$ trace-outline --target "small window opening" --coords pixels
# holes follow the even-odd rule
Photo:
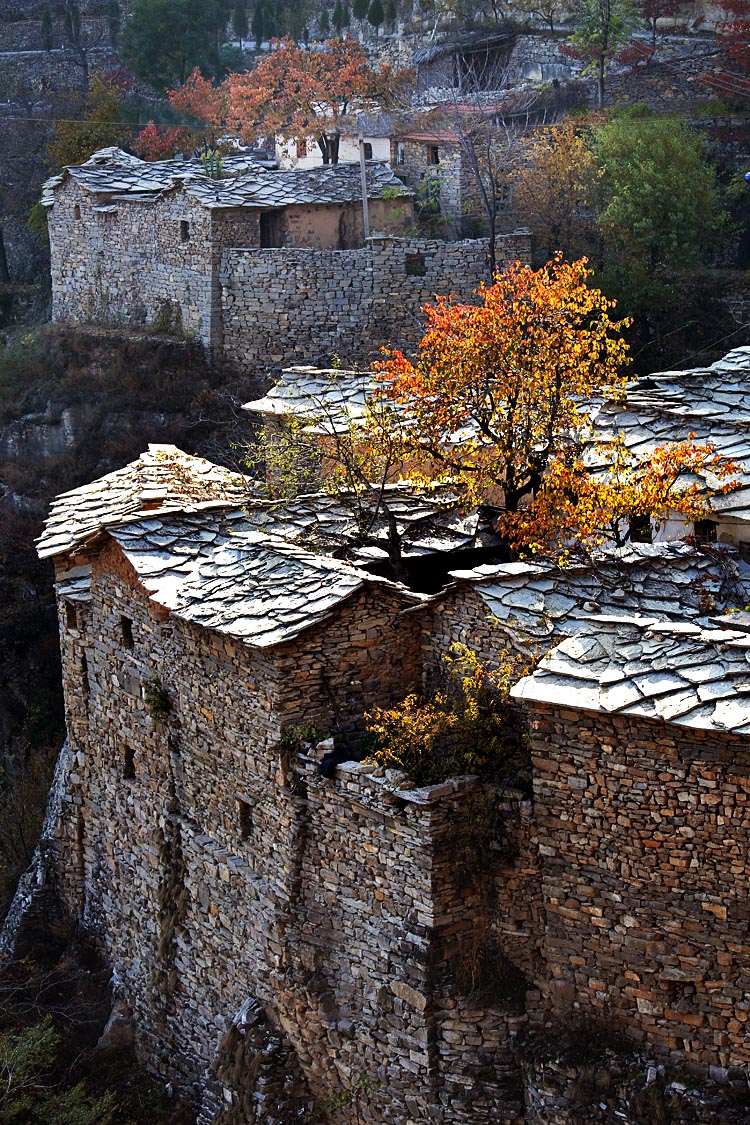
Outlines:
[[[405,163],[405,145],[401,142],[397,142],[396,163],[402,167]]]
[[[135,779],[135,751],[131,746],[125,745],[123,756],[123,760],[122,775],[124,780],[131,780]]]
[[[189,222],[186,220],[180,220],[180,239],[182,243],[189,241],[190,232],[189,231]]]
[[[84,694],[88,694],[89,690],[88,665],[87,657],[84,652],[81,656],[81,675],[82,689]]]
[[[125,647],[132,649],[134,646],[133,625],[132,620],[125,616],[121,617],[120,627],[122,642]]]
[[[409,254],[405,255],[405,272],[407,276],[417,276],[421,277],[425,276],[427,272],[427,268],[424,254],[417,253],[415,254]]]
[[[75,204],[73,208],[73,216],[74,220],[81,220],[81,209],[79,204]]]
[[[369,142],[363,142],[365,160],[371,160],[373,157],[373,153],[372,144]]]
[[[247,839],[251,836],[253,828],[252,808],[249,802],[238,798],[237,800],[239,827],[240,835],[242,839]]]
[[[76,629],[78,625],[76,607],[71,603],[66,603],[65,608],[65,615],[66,625],[68,629]]]
[[[436,165],[440,163],[439,146],[428,146],[427,155],[428,163],[431,165]]]
[[[705,519],[694,522],[694,536],[697,541],[703,543],[714,543],[717,539],[717,526],[716,522],[709,519]]]
[[[650,517],[648,515],[632,516],[629,521],[630,531],[630,541],[636,543],[652,543],[653,531]]]
[[[509,209],[512,204],[512,186],[507,183],[497,184],[495,196],[496,206],[497,211],[504,211]]]

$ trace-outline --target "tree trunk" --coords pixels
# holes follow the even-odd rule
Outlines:
[[[0,283],[9,284],[10,282],[10,276],[2,228],[0,225]]]
[[[597,65],[597,107],[602,109],[604,100],[605,59],[603,53],[599,59]]]

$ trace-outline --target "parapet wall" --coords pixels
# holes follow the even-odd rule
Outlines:
[[[364,249],[345,251],[290,249],[231,249],[224,253],[222,264],[223,349],[227,358],[240,364],[278,366],[300,363],[329,364],[334,353],[347,361],[365,360],[383,346],[410,347],[421,337],[424,323],[422,307],[438,294],[456,294],[468,301],[481,283],[488,280],[486,239],[456,242],[377,237]],[[498,238],[497,261],[530,260],[531,244],[529,231],[521,230]]]

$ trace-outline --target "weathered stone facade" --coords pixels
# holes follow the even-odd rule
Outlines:
[[[310,252],[350,251],[365,244],[359,166],[343,165],[292,172],[227,163],[227,178],[212,181],[197,162],[175,160],[149,164],[113,148],[96,153],[81,167],[69,169],[46,183],[42,200],[49,211],[53,320],[70,324],[97,323],[151,326],[169,331],[182,330],[200,339],[212,355],[221,358],[225,310],[222,305],[222,283],[227,284],[227,256],[230,248],[297,248],[307,250],[306,269],[314,277],[318,261]],[[399,236],[413,226],[413,197],[384,165],[368,165],[369,217],[371,232]],[[294,308],[296,296],[292,290],[280,303],[263,309],[260,321],[249,328],[251,350],[256,330],[279,337],[279,316],[287,302]]]
[[[746,1067],[750,1061],[747,1028],[750,1005],[748,997],[748,802],[750,798],[750,745],[747,738],[677,727],[656,721],[613,718],[536,704],[533,725],[535,804],[545,915],[544,960],[549,974],[545,990],[552,1004],[564,1012],[576,1009],[603,1015],[629,1036],[684,1063]]]
[[[750,692],[746,672],[750,614],[691,625],[706,591],[718,597],[723,564],[682,547],[649,548],[595,567],[562,569],[518,563],[458,572],[443,594],[430,598],[298,546],[279,513],[242,494],[242,478],[165,448],[57,502],[40,550],[56,559],[68,736],[45,829],[46,870],[68,912],[90,932],[112,965],[117,999],[133,1011],[139,1050],[156,1072],[194,1091],[202,1122],[277,1124],[301,1111],[342,1124],[544,1122],[546,1071],[524,1052],[530,1030],[598,1018],[655,1057],[723,1071],[748,1065],[747,802],[750,798]],[[492,660],[523,628],[552,651],[514,690],[532,716],[533,799],[460,777],[420,790],[401,773],[322,757],[335,746],[356,747],[366,710],[401,699],[458,639]],[[555,1123],[578,1122],[553,1092],[576,1073],[551,1068]],[[626,599],[637,608],[661,619],[622,616]]]
[[[480,955],[497,910],[472,870],[502,821],[507,841],[529,837],[515,802],[501,802],[468,781],[412,792],[356,763],[338,769],[335,781],[320,777],[315,759],[298,758],[282,740],[283,729],[313,722],[322,730],[360,720],[363,708],[398,697],[405,682],[419,680],[418,626],[399,617],[403,606],[391,594],[363,595],[345,604],[335,619],[286,645],[263,654],[172,618],[147,599],[119,549],[110,543],[94,560],[90,601],[59,603],[72,768],[56,836],[60,888],[68,907],[95,934],[115,968],[118,992],[134,1012],[142,1054],[161,1074],[188,1084],[203,1080],[212,1061],[222,1070],[220,1044],[228,1024],[249,1000],[260,1001],[295,1062],[297,1079],[290,1089],[273,1088],[288,1112],[311,1096],[318,1105],[354,1087],[364,1073],[372,1084],[360,1120],[400,1122],[421,1116],[451,1122],[519,1120],[523,1103],[511,1044],[524,1019],[505,1000],[482,1008],[456,981],[456,964],[468,950]],[[490,884],[496,879],[500,901],[511,897],[505,878],[515,879],[514,845],[482,862]],[[170,701],[169,714],[148,717],[148,685],[157,682]],[[238,1106],[249,1091],[225,1081]],[[497,917],[500,928],[528,907]],[[486,815],[478,835],[477,810]]]

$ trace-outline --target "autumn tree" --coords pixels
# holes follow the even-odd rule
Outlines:
[[[511,177],[514,200],[514,215],[533,232],[535,249],[543,261],[549,260],[559,251],[568,261],[591,252],[596,240],[594,187],[596,174],[590,147],[591,121],[567,117],[562,122],[537,128],[527,134],[523,140],[522,157],[515,162]]]
[[[573,49],[589,62],[587,69],[596,74],[597,106],[601,107],[604,103],[605,77],[611,61],[630,36],[637,25],[638,15],[635,0],[577,0],[574,10],[574,31],[570,38]]]
[[[361,46],[348,36],[327,41],[322,51],[310,51],[298,46],[290,39],[273,42],[271,52],[259,59],[253,70],[242,74],[231,74],[218,86],[213,86],[195,70],[184,85],[170,94],[170,101],[175,108],[215,127],[228,128],[249,143],[259,134],[302,140],[314,134],[326,165],[338,163],[340,135],[344,127],[352,124],[356,113],[372,108],[377,102],[386,103],[410,80],[407,72],[394,70],[387,66],[377,69],[371,64]]]
[[[131,135],[132,129],[122,121],[119,92],[115,84],[104,74],[95,71],[91,76],[82,112],[74,117],[72,109],[68,111],[70,117],[55,123],[51,142],[48,147],[48,160],[51,167],[55,169],[84,162],[94,152],[103,147],[126,144]]]
[[[620,333],[625,323],[610,319],[611,302],[588,283],[591,273],[584,260],[568,264],[558,258],[536,271],[517,262],[497,275],[494,284],[480,287],[478,305],[466,305],[445,297],[426,307],[427,326],[414,360],[396,351],[378,366],[378,394],[391,408],[405,448],[421,467],[422,476],[435,480],[449,480],[471,505],[501,490],[507,511],[516,512],[523,498],[537,492],[550,463],[586,421],[580,401],[596,393],[617,395],[623,390],[627,347]]]
[[[649,27],[651,32],[652,51],[656,48],[657,25],[658,19],[674,16],[680,8],[680,0],[639,0],[639,14]]]
[[[581,547],[588,549],[609,544],[619,547],[629,542],[635,532],[646,526],[655,530],[671,515],[681,516],[687,523],[701,520],[709,513],[711,498],[733,490],[738,482],[732,477],[740,471],[740,465],[718,453],[711,442],[699,443],[692,438],[663,444],[640,453],[631,451],[621,434],[605,441],[592,441],[572,454],[570,449],[556,456],[532,502],[525,510],[503,516],[502,528],[514,547],[564,556]]]

